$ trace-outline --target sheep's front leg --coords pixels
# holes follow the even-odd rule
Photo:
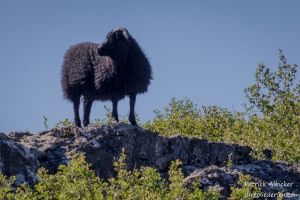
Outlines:
[[[132,125],[137,126],[138,126],[135,118],[134,111],[135,113],[135,109],[136,95],[138,94],[134,93],[130,93],[132,94],[129,94],[130,102],[130,107],[129,120]]]
[[[111,98],[113,106],[112,110],[112,114],[111,116],[113,121],[115,122],[119,122],[118,113],[118,108],[117,110],[118,105],[118,101],[119,101],[118,95],[114,94],[113,96],[112,94],[112,100]]]
[[[77,97],[72,100],[73,104],[74,118],[75,126],[80,127],[81,127],[81,123],[79,113],[80,100],[80,96],[78,97]]]
[[[84,126],[88,126],[86,125],[90,124],[90,120],[89,119],[92,105],[93,101],[89,100],[88,101],[85,97],[84,102],[84,117],[83,122]]]

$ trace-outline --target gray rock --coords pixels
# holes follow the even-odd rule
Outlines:
[[[31,154],[29,149],[25,146],[20,144],[15,141],[8,138],[0,140],[0,172],[7,176],[12,176],[12,175],[16,176],[16,180],[15,184],[18,185],[25,181],[29,184],[33,184],[37,182],[37,179],[35,175],[37,170],[40,166],[37,157],[33,154]]]
[[[5,140],[10,138],[5,134],[6,133],[1,132],[0,133],[0,140]]]
[[[250,184],[255,185],[255,184],[261,188],[262,193],[266,195],[271,194],[277,194],[280,192],[293,194],[300,194],[300,171],[299,165],[295,165],[286,163],[279,162],[261,161],[255,161],[251,163],[243,165],[237,165],[229,167],[220,167],[212,165],[201,169],[197,169],[190,174],[190,175],[186,177],[184,182],[187,183],[194,179],[199,177],[202,185],[205,188],[213,186],[217,186],[220,187],[222,195],[226,197],[230,196],[230,187],[238,187],[237,182],[240,174],[248,174],[251,176],[251,180],[245,184]],[[294,198],[282,198],[285,199],[299,199],[299,196]],[[267,199],[277,199],[273,198],[267,197]]]
[[[299,166],[282,162],[258,161],[252,158],[249,154],[252,151],[250,147],[227,143],[216,142],[212,142],[202,139],[184,137],[177,135],[170,137],[164,137],[144,129],[123,123],[109,124],[98,127],[90,125],[84,128],[72,127],[57,128],[37,134],[11,133],[10,140],[0,140],[1,163],[6,162],[0,167],[3,169],[5,164],[9,168],[17,168],[22,166],[17,162],[21,162],[19,157],[15,159],[15,154],[19,154],[26,163],[22,169],[10,172],[2,169],[4,174],[10,175],[23,174],[25,180],[31,183],[35,181],[31,173],[41,166],[49,170],[50,173],[55,173],[59,164],[67,164],[71,158],[74,148],[79,152],[85,152],[86,160],[88,163],[92,163],[92,168],[96,174],[105,180],[116,174],[112,163],[120,157],[121,150],[124,146],[126,157],[126,167],[129,170],[143,166],[149,166],[155,168],[165,177],[171,162],[177,159],[182,160],[182,169],[185,176],[185,184],[197,177],[201,177],[201,182],[203,187],[213,186],[218,187],[222,190],[222,194],[227,198],[230,194],[230,186],[237,186],[237,182],[239,174],[250,174],[253,182],[254,183],[264,182],[269,183],[279,183],[279,185],[262,187],[262,192],[276,192],[281,191],[300,194],[299,190],[300,186]],[[226,167],[230,153],[233,167]],[[5,150],[12,161],[2,158]],[[292,186],[281,186],[280,183],[292,183]],[[15,145],[9,145],[4,141],[10,141]],[[32,160],[26,160],[28,156]],[[30,169],[30,173],[24,169]],[[5,149],[14,149],[10,151]]]

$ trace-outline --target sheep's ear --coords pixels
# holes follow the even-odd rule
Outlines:
[[[122,32],[124,37],[128,42],[129,40],[129,34],[127,30],[125,28]]]
[[[116,33],[116,38],[118,39],[123,36],[128,42],[129,40],[129,35],[128,31],[124,28],[119,28],[112,31]]]

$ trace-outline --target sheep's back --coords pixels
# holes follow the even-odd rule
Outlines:
[[[98,44],[90,43],[82,43],[70,47],[65,54],[64,58],[64,62],[62,68],[62,81],[61,79],[64,95],[66,98],[71,99],[69,98],[75,91],[79,91],[89,86],[93,83],[93,64],[95,57],[95,52]]]

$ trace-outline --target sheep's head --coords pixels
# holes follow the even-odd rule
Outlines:
[[[129,36],[130,38],[128,31],[124,28],[118,28],[108,33],[104,42],[98,46],[97,51],[97,53],[101,56],[108,56],[115,61],[124,62],[126,61],[127,55],[129,52],[129,41],[130,43]]]

